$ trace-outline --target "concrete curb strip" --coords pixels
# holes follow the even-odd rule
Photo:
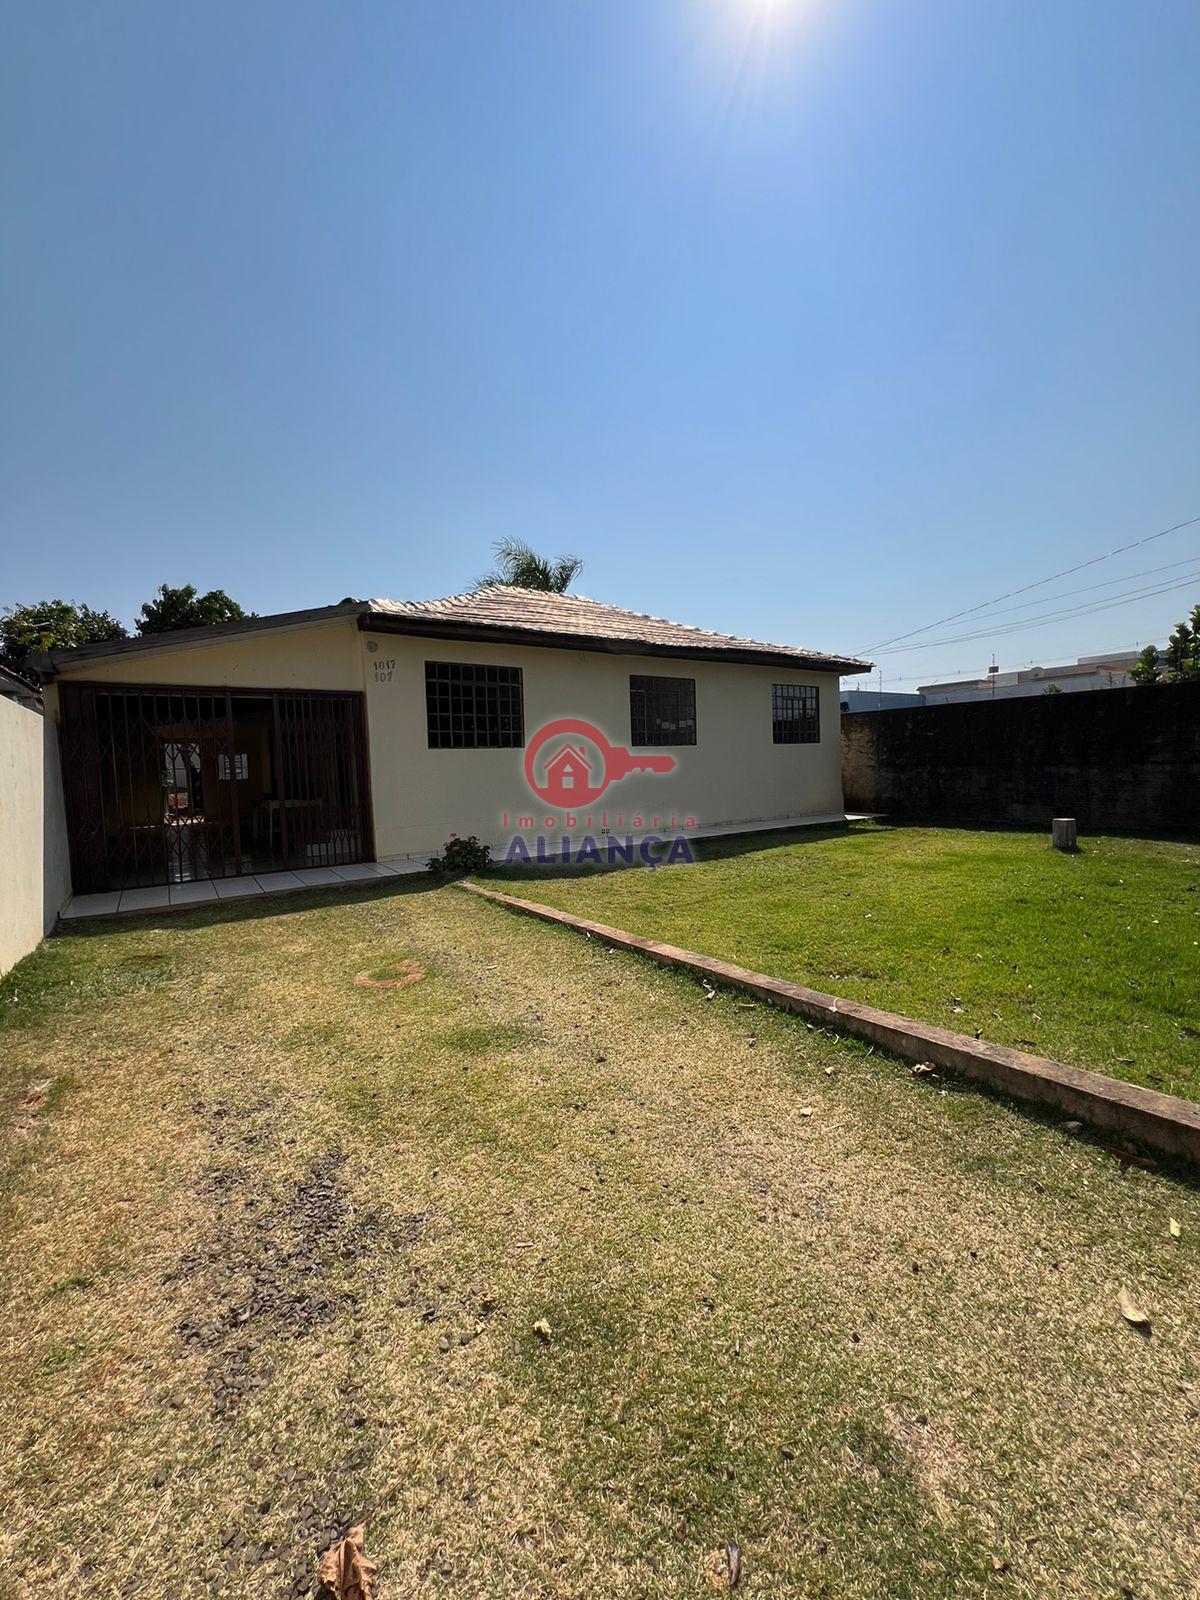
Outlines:
[[[1120,1133],[1155,1151],[1200,1162],[1200,1105],[1015,1049],[992,1044],[852,1001],[832,996],[660,942],[653,941],[473,883],[463,882],[460,887],[512,910],[589,935],[611,946],[638,952],[665,966],[686,970],[842,1032],[870,1040],[897,1055],[957,1072],[1020,1100],[1056,1108],[1096,1129]]]

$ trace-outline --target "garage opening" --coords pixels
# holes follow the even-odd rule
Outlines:
[[[362,695],[314,691],[241,690],[61,683],[61,750],[74,890],[83,893],[238,876],[265,871],[348,864],[374,857]]]

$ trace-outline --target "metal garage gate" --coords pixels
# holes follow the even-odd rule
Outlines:
[[[371,858],[374,854],[362,695],[355,693],[65,683],[59,685],[61,750],[74,890],[79,893],[236,876],[266,871],[347,864]]]

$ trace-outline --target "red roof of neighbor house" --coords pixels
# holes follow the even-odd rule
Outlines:
[[[840,672],[868,671],[870,662],[787,645],[771,644],[721,633],[628,610],[574,594],[557,594],[494,583],[469,592],[428,601],[399,601],[372,599],[363,626],[393,618],[399,631],[424,631],[446,625],[455,632],[547,635],[546,644],[569,640],[577,647],[626,648],[628,653],[646,652],[782,663]]]

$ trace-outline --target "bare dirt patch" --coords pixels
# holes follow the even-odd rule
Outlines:
[[[387,964],[373,971],[360,972],[354,980],[357,987],[381,989],[391,989],[407,987],[421,980],[426,976],[425,969],[416,963],[407,959]]]

